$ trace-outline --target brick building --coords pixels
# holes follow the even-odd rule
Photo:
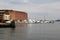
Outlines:
[[[3,22],[5,20],[18,20],[23,21],[24,20],[28,20],[28,16],[27,13],[19,11],[9,10],[0,10],[0,22]]]

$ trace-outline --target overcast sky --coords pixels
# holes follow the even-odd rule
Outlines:
[[[60,19],[60,0],[0,0],[0,9],[9,9],[13,10],[11,9],[15,10],[27,12],[29,16],[29,18],[34,19],[43,19],[45,15],[46,20],[47,19]]]

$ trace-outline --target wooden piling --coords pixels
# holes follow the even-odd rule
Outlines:
[[[15,28],[15,21],[13,20],[10,25],[12,28]]]

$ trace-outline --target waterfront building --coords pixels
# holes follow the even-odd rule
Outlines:
[[[28,20],[28,16],[26,12],[19,11],[11,10],[0,10],[0,22],[3,22],[9,20],[16,20],[14,21],[20,20],[21,21]]]

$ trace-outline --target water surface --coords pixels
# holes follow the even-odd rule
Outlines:
[[[16,29],[8,28],[0,28],[0,40],[60,40],[60,24],[56,23],[58,24],[54,23],[56,24],[24,24],[19,27],[14,28]]]

